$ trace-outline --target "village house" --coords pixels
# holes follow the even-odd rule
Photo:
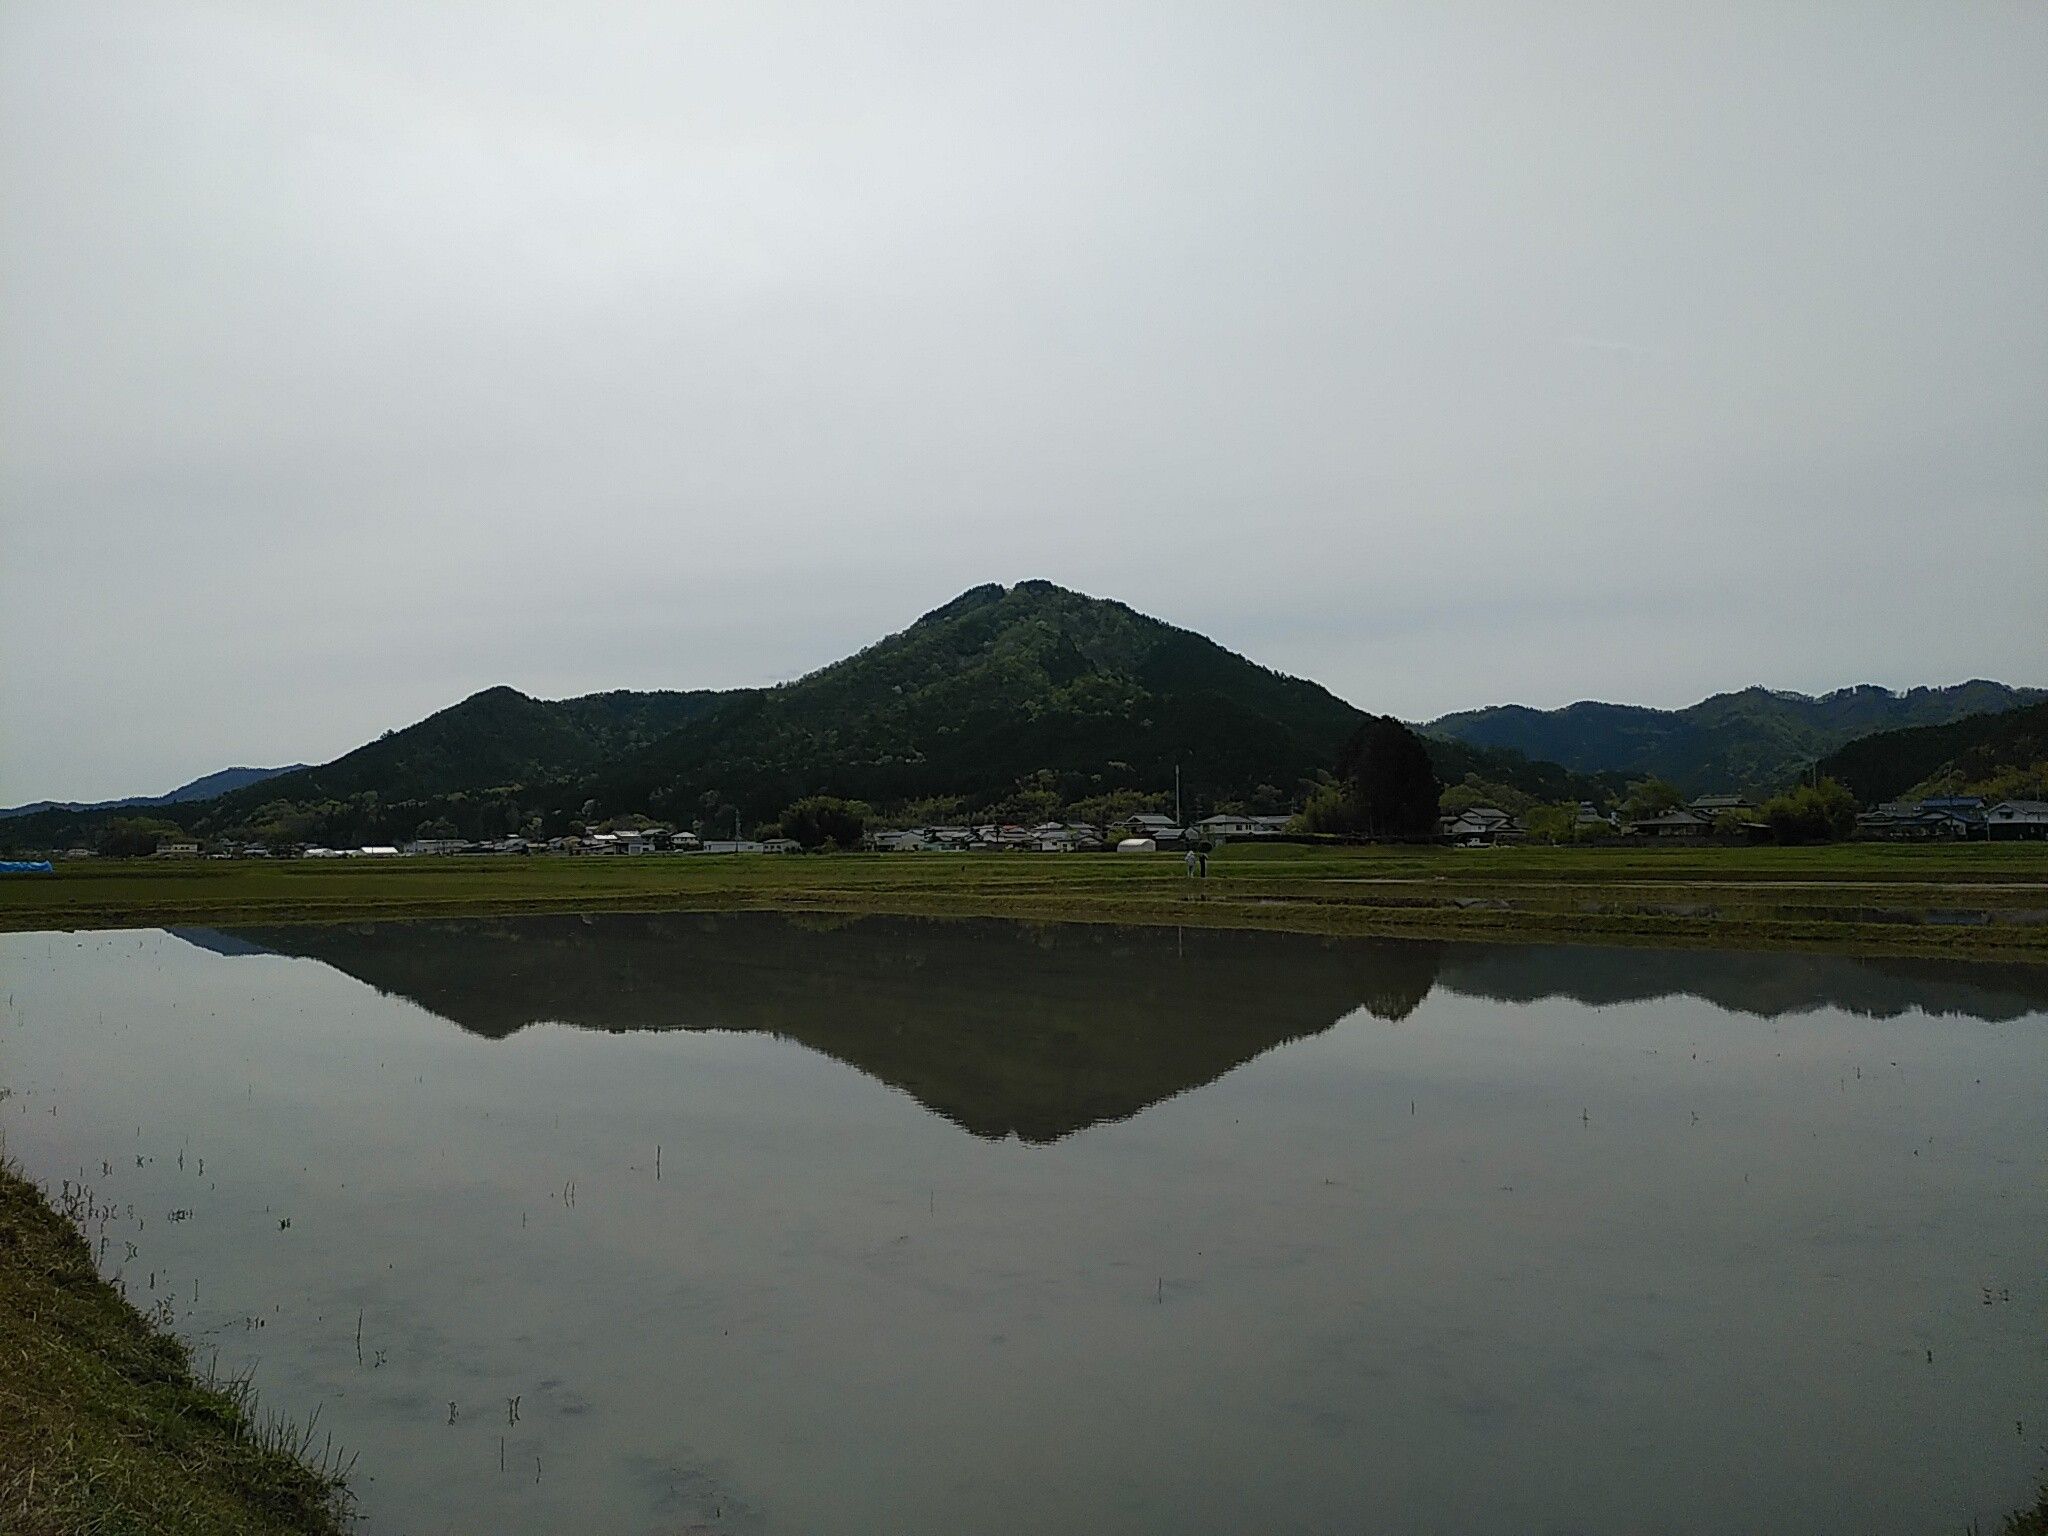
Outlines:
[[[1919,801],[1891,801],[1858,815],[1855,832],[1860,837],[1894,841],[1961,840],[1985,836],[1985,807],[1980,797],[1935,797]]]
[[[1256,819],[1246,815],[1218,814],[1202,819],[1198,824],[1199,831],[1214,841],[1234,837],[1244,838],[1268,835],[1265,827]]]
[[[1986,835],[1990,840],[2005,841],[2028,840],[2048,840],[2048,802],[2024,800],[2007,800],[1992,806],[1985,814]]]
[[[404,851],[409,855],[428,855],[443,856],[463,853],[468,847],[468,842],[460,838],[417,838],[404,845]]]
[[[1031,829],[1029,846],[1036,851],[1059,853],[1097,849],[1103,846],[1102,838],[1095,828],[1085,823],[1067,823],[1047,821]]]
[[[1006,823],[997,825],[984,825],[976,829],[977,843],[987,847],[1002,850],[1026,849],[1031,845],[1032,835],[1029,829],[1019,824]]]
[[[1178,834],[1179,830],[1172,818],[1162,813],[1135,813],[1115,823],[1116,827],[1135,836],[1155,836],[1163,832]]]
[[[1641,818],[1629,823],[1623,830],[1627,835],[1664,840],[1701,839],[1713,832],[1713,818],[1688,808],[1677,808],[1659,815]]]
[[[1064,822],[1047,821],[1031,828],[1029,845],[1034,851],[1058,853],[1071,852],[1081,846],[1082,833]]]
[[[1985,802],[1982,796],[1935,796],[1922,799],[1919,804],[1923,811],[1945,813],[1982,821],[1985,810]]]
[[[1211,840],[1272,837],[1285,835],[1294,818],[1285,814],[1272,815],[1218,814],[1203,819],[1196,829]]]
[[[1173,818],[1161,813],[1136,813],[1110,825],[1110,832],[1123,838],[1152,839],[1157,845],[1179,844],[1185,840],[1187,833]]]
[[[155,850],[155,856],[162,858],[197,858],[200,852],[200,845],[196,840],[184,839],[173,839],[159,842]]]
[[[1712,794],[1697,797],[1689,803],[1687,809],[1711,822],[1719,816],[1734,815],[1746,821],[1756,819],[1760,811],[1760,807],[1740,794]]]
[[[1527,833],[1524,824],[1508,813],[1492,806],[1472,806],[1454,814],[1440,817],[1438,823],[1438,836],[1456,846],[1487,846],[1518,840]]]

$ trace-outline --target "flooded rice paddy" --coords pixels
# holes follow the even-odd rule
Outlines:
[[[106,1275],[283,1409],[359,1456],[354,1482],[369,1532],[1920,1532],[1958,1531],[2019,1504],[2048,1465],[2048,982],[2042,969],[1814,957],[1322,940],[1266,934],[907,921],[627,916],[4,937],[0,1134],[29,1175],[80,1200]]]

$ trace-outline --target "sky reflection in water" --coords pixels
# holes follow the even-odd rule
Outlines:
[[[1820,957],[1380,943],[1193,931],[674,915],[9,937],[0,1130],[33,1176],[84,1179],[117,1208],[106,1263],[144,1304],[172,1296],[181,1330],[354,1449],[369,1531],[872,1532],[1361,1530],[1932,1531],[2011,1508],[2048,1460],[2048,972]]]

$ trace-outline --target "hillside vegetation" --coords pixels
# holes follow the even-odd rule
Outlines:
[[[482,691],[405,729],[392,732],[325,765],[302,769],[259,785],[262,796],[303,802],[372,793],[389,800],[410,800],[508,785],[542,786],[585,776],[610,757],[662,736],[740,696],[713,692],[612,692],[559,701],[540,701],[503,686]],[[233,806],[249,803],[247,792],[232,799]]]
[[[1822,761],[1819,771],[1838,780],[1867,803],[1930,794],[1981,794],[1988,798],[2048,798],[2048,701],[2013,710],[1973,716],[1946,724],[1879,733],[1845,745]]]
[[[2042,690],[1978,680],[1947,687],[1917,688],[1901,693],[1865,684],[1816,697],[1755,687],[1714,696],[1679,711],[1584,701],[1553,711],[1506,705],[1446,715],[1423,727],[1427,733],[1480,746],[1509,749],[1583,773],[1607,772],[1663,778],[1689,793],[1724,791],[1766,792],[1791,783],[1815,761],[1851,741],[1876,732],[1948,723],[1964,717],[2013,709],[2048,697]]]

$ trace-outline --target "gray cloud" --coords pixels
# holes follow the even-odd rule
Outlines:
[[[1042,576],[1129,601],[1375,707],[1414,716],[1501,699],[1683,702],[1725,686],[2048,678],[2048,12],[2034,5],[801,7],[97,6],[20,0],[0,14],[0,800],[154,789],[226,762],[321,758],[495,681],[540,693],[766,682],[828,661],[977,581]]]

